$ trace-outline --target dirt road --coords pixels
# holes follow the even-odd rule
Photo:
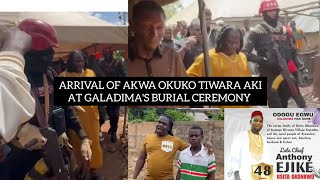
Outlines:
[[[106,133],[108,130],[110,126],[108,121],[102,126],[102,130],[104,135],[105,140],[104,141],[101,145],[103,150],[103,156],[104,160],[103,167],[102,169],[99,169],[99,174],[105,177],[105,180],[119,180],[126,179],[128,174],[128,166],[126,157],[128,157],[127,150],[127,143],[124,137],[124,139],[120,139],[120,135],[122,134],[124,117],[122,115],[119,119],[118,128],[117,132],[118,140],[116,143],[111,143],[110,139],[110,135]],[[111,148],[115,148],[114,152],[110,152]]]
[[[312,96],[312,86],[309,87],[301,88],[300,87],[300,91],[304,98],[306,102],[308,108],[315,108],[320,107],[320,102],[319,100],[315,100]],[[296,108],[297,106],[293,99],[291,98],[289,101],[288,107],[291,108]]]

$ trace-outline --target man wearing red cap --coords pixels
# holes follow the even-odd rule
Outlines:
[[[7,65],[17,68],[13,72],[22,78],[14,77],[25,87],[22,89],[13,89],[13,92],[17,91],[22,93],[30,93],[16,101],[25,103],[29,102],[30,107],[25,106],[25,115],[21,114],[21,107],[15,108],[9,105],[11,102],[6,103],[11,113],[11,118],[5,119],[5,124],[11,124],[11,126],[0,127],[4,131],[12,131],[5,140],[10,140],[13,136],[10,155],[0,164],[1,170],[0,175],[1,179],[23,179],[30,169],[33,171],[29,174],[29,178],[41,178],[39,177],[30,177],[35,175],[38,176],[45,175],[50,170],[57,168],[53,166],[56,158],[59,162],[58,154],[43,152],[43,146],[59,149],[61,147],[60,156],[62,149],[67,148],[69,144],[66,130],[71,129],[75,130],[82,141],[81,151],[84,158],[90,159],[92,153],[90,147],[90,140],[86,139],[86,135],[79,122],[73,107],[62,107],[54,106],[53,101],[53,85],[49,83],[47,75],[48,68],[54,56],[54,47],[58,47],[56,31],[51,25],[43,21],[35,19],[25,19],[18,24],[18,29],[10,32],[8,38],[12,38],[10,33],[15,33],[21,38],[13,41],[4,41],[10,44],[5,45],[2,51],[11,51],[9,52],[1,52],[3,55],[2,59],[0,54],[0,60],[6,60]],[[49,125],[56,131],[55,138],[59,136],[57,146],[50,146],[51,142],[47,135],[42,135]],[[41,168],[36,169],[31,167],[42,164]],[[35,171],[40,169],[42,170],[40,174]],[[28,37],[32,40],[27,41]],[[51,160],[47,159],[50,155]],[[5,171],[6,175],[1,174]],[[5,178],[2,176],[11,176]],[[23,70],[26,75],[22,74]],[[32,100],[28,100],[31,96]],[[20,122],[13,124],[16,121]],[[2,168],[3,164],[6,167]],[[60,169],[61,173],[64,170]]]
[[[251,124],[251,129],[246,131],[240,132],[234,140],[231,146],[230,154],[228,159],[230,166],[228,170],[228,177],[234,176],[235,180],[248,180],[252,179],[251,176],[251,166],[257,164],[261,163],[263,162],[267,164],[270,162],[269,157],[267,150],[267,146],[266,139],[260,132],[263,126],[263,115],[261,111],[254,111],[251,115],[250,126]]]
[[[248,60],[255,63],[258,63],[261,77],[267,77],[267,86],[268,106],[272,108],[286,108],[288,105],[288,101],[291,96],[294,98],[298,107],[302,108],[306,107],[306,103],[298,89],[297,83],[294,83],[295,80],[292,75],[297,69],[297,65],[301,70],[305,67],[298,60],[296,52],[291,38],[288,34],[286,29],[278,20],[280,10],[276,0],[263,0],[261,3],[259,13],[262,14],[264,22],[254,27],[249,36],[243,50],[246,55]],[[287,80],[291,78],[293,80],[289,89],[288,84],[285,79],[282,83],[279,79],[283,79],[282,73],[288,66],[290,72],[286,73]],[[286,61],[286,66],[280,65],[275,50],[275,45],[277,45],[282,59]],[[257,56],[252,53],[253,49],[257,50]]]

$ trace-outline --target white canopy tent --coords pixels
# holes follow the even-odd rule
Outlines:
[[[55,58],[65,56],[62,52],[69,52],[73,50],[82,49],[91,45],[100,43],[109,44],[122,45],[126,47],[128,43],[128,30],[127,26],[116,26],[112,24],[99,19],[95,17],[89,15],[85,13],[75,12],[0,12],[0,37],[4,38],[3,37],[5,31],[9,28],[17,24],[23,20],[27,18],[34,18],[42,20],[54,26],[57,32],[59,45],[60,47],[56,49],[56,54]]]

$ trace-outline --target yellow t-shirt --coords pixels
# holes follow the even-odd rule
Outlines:
[[[173,163],[175,155],[177,150],[181,151],[187,148],[189,145],[179,138],[174,136],[168,135],[163,137],[159,137],[156,133],[145,137],[144,142],[142,146],[142,151],[147,153],[147,180],[168,180],[173,178]]]
[[[230,58],[227,57],[227,56],[220,52],[221,53],[216,53],[214,48],[209,51],[210,62],[209,60],[209,68],[211,72],[210,77],[251,77],[252,75],[249,64],[245,55],[245,54],[241,53],[241,52],[234,57]],[[188,76],[195,77],[205,77],[204,58],[204,56],[205,55],[201,54],[190,67],[187,71]]]
[[[59,77],[96,77],[95,72],[90,69],[85,69],[84,71],[80,73],[72,72],[63,71],[60,75],[59,73]]]
[[[252,73],[248,62],[245,54],[241,53],[241,52],[233,57],[229,57],[222,53],[221,52],[217,53],[216,54],[215,49],[211,49],[210,51],[209,49],[209,55],[210,59],[209,64],[211,74],[210,77],[252,77]],[[190,67],[187,71],[188,76],[195,77],[205,77],[204,59],[204,55],[202,53]],[[217,106],[215,107],[226,108],[247,108],[251,106]]]
[[[92,158],[90,164],[90,168],[95,168],[93,169],[101,168],[103,165],[103,154],[102,149],[100,144],[99,133],[100,133],[99,114],[98,106],[80,106],[86,111],[84,112],[83,112],[79,110],[75,110],[78,117],[81,125],[83,129],[88,137],[92,142],[91,146],[92,154]],[[80,140],[77,136],[74,131],[69,131],[68,135],[70,144],[75,148],[75,152],[77,157],[77,160],[81,160],[81,142]],[[64,71],[58,76],[63,77],[95,77],[95,72],[89,69],[85,69],[84,71],[80,73],[70,72]]]

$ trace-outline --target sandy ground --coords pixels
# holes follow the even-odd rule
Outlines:
[[[127,157],[128,157],[127,152],[127,140],[126,140],[127,136],[125,136],[126,138],[121,138],[120,140],[120,135],[122,135],[124,118],[123,116],[120,116],[119,120],[117,133],[118,137],[118,141],[115,143],[111,143],[110,139],[110,135],[106,133],[108,130],[110,126],[108,121],[102,126],[102,130],[105,138],[104,142],[102,143],[101,144],[103,151],[104,164],[102,169],[99,169],[98,171],[100,175],[104,176],[105,180],[118,180],[127,179],[128,174],[127,168],[128,170]],[[115,152],[110,152],[111,148],[115,148]]]
[[[313,108],[320,107],[320,103],[319,99],[317,100],[313,97],[312,96],[312,92],[313,88],[312,86],[308,86],[310,87],[299,88],[301,93],[303,96],[306,102],[308,108]],[[288,107],[291,108],[297,108],[297,106],[293,99],[292,98],[289,100],[289,104]]]

